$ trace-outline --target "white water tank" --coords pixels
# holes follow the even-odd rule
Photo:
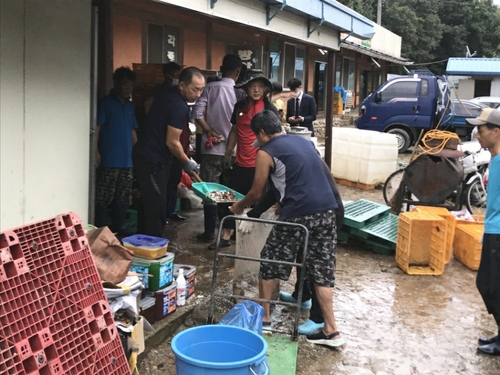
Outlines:
[[[397,169],[398,152],[396,135],[352,128],[332,128],[332,173],[337,178],[344,179],[369,185],[374,185],[385,182],[388,176]]]

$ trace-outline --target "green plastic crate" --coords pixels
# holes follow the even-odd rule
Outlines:
[[[173,272],[174,254],[167,252],[165,256],[155,260],[137,257],[135,256],[129,271],[131,271],[143,274],[149,274],[153,277],[142,276],[141,280],[144,284],[147,291],[155,291],[164,288],[172,283],[173,279]]]

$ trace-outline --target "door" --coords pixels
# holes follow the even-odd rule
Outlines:
[[[317,104],[318,112],[324,112],[326,107],[325,108],[326,102],[326,88],[327,78],[326,74],[327,70],[327,64],[322,62],[315,62],[314,81],[314,96]]]
[[[491,94],[491,80],[475,80],[474,94],[474,98],[484,96],[490,96]]]

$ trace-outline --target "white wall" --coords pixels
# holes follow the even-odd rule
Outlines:
[[[218,1],[215,5],[215,9],[210,9],[210,0],[156,0],[160,2],[177,6],[220,18],[243,24],[264,30],[267,32],[272,32],[280,34],[312,44],[327,47],[335,50],[339,50],[339,45],[338,32],[330,28],[322,26],[313,32],[309,38],[307,35],[307,21],[302,17],[292,14],[286,10],[282,11],[266,26],[266,16],[265,5],[263,2],[255,0],[230,0]],[[270,7],[272,15],[278,9],[278,5]]]
[[[383,53],[397,58],[401,57],[402,38],[398,35],[383,27],[377,24],[374,24],[375,34],[372,39],[367,41],[363,41],[346,33],[341,33],[341,39],[348,38],[345,40],[359,45],[363,45],[375,51]]]
[[[475,81],[472,79],[461,79],[459,80],[458,93],[458,98],[463,99],[471,99],[474,97]]]
[[[490,96],[500,97],[500,77],[495,77],[492,81],[491,85]]]
[[[0,0],[0,231],[69,211],[78,213],[83,221],[87,222],[88,201],[90,94],[90,57],[91,1]]]

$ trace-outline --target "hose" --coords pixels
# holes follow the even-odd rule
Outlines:
[[[445,147],[448,142],[453,139],[457,139],[457,143],[460,143],[460,138],[456,133],[440,130],[434,129],[427,132],[422,138],[421,142],[418,146],[422,154],[435,155],[440,153]],[[432,146],[427,144],[432,140],[440,140],[440,143],[436,146]]]

